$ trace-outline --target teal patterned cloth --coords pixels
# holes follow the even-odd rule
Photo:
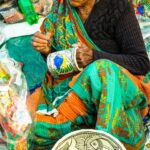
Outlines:
[[[41,85],[40,84],[47,70],[47,66],[46,63],[40,53],[34,50],[31,44],[31,37],[33,36],[21,36],[23,37],[18,37],[11,39],[10,40],[6,42],[6,46],[8,50],[10,57],[14,58],[17,61],[22,63],[23,64],[22,69],[23,73],[24,72],[28,85],[29,89],[32,90],[37,87]]]

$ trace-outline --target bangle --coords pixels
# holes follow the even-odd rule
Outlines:
[[[73,53],[73,60],[76,67],[78,71],[82,71],[83,69],[84,68],[80,68],[77,62],[76,55],[77,48],[74,48]]]

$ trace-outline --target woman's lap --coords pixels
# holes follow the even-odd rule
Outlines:
[[[138,140],[140,140],[144,133],[143,128],[142,119],[140,111],[140,107],[142,108],[143,105],[147,105],[146,99],[144,94],[138,89],[132,81],[123,70],[125,69],[108,60],[99,60],[88,66],[85,70],[76,81],[73,85],[72,88],[77,95],[85,102],[85,100],[87,104],[91,102],[95,105],[97,112],[97,116],[96,129],[105,131],[110,133],[116,137],[123,142],[129,144],[134,145],[138,143]]]
[[[39,138],[37,138],[35,138],[35,145],[43,144],[48,145],[48,144],[53,145],[59,138],[72,131],[77,130],[83,128],[94,128],[105,131],[110,133],[116,137],[125,144],[130,145],[135,147],[137,144],[137,148],[141,147],[141,144],[139,144],[143,138],[144,131],[143,130],[142,118],[140,113],[140,109],[141,105],[147,105],[146,100],[144,94],[137,88],[129,77],[124,73],[123,68],[108,60],[99,60],[89,65],[79,76],[71,81],[69,85],[72,90],[68,95],[65,100],[57,109],[59,113],[55,118],[51,116],[37,114],[37,119],[35,131],[35,136]],[[37,140],[41,138],[42,139],[40,143]]]

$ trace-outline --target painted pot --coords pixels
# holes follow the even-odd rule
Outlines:
[[[52,75],[59,75],[66,74],[74,72],[82,71],[82,68],[79,68],[79,67],[76,60],[76,48],[71,48],[69,49],[60,51],[52,53],[48,55],[47,60],[48,69]]]

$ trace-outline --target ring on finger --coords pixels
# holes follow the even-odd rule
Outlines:
[[[51,41],[49,40],[47,40],[49,46],[50,44],[51,46]]]

